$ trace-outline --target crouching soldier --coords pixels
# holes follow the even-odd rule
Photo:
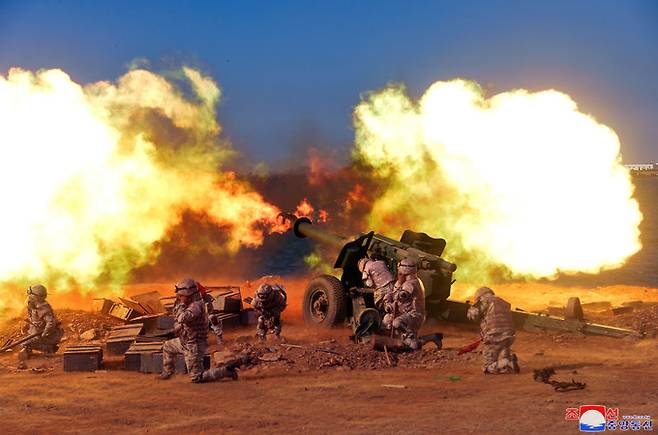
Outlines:
[[[63,335],[63,331],[55,314],[51,306],[46,300],[47,294],[47,289],[42,285],[30,286],[27,292],[27,310],[29,318],[28,321],[29,325],[28,334],[31,335],[37,334],[36,336],[22,344],[22,347],[18,354],[19,363],[18,368],[23,369],[27,368],[27,361],[33,350],[37,350],[47,354],[52,354],[57,352],[59,343]]]
[[[174,308],[174,315],[175,321],[174,328],[177,338],[166,341],[163,346],[163,371],[158,378],[164,380],[171,378],[175,370],[175,362],[177,354],[183,354],[188,372],[194,383],[208,382],[227,377],[237,378],[237,374],[233,368],[227,367],[213,368],[204,371],[203,361],[205,353],[208,347],[207,339],[209,330],[209,321],[206,307],[196,282],[192,279],[187,278],[180,281],[175,285],[177,298]]]
[[[398,266],[397,280],[394,286],[391,296],[386,300],[385,309],[387,313],[384,317],[382,324],[387,329],[391,329],[394,334],[400,336],[404,344],[415,350],[423,346],[417,334],[425,319],[425,312],[424,291],[422,282],[418,279],[416,262],[411,259],[403,259]]]
[[[358,268],[362,275],[362,282],[368,287],[374,289],[374,300],[376,309],[383,315],[385,312],[385,299],[392,295],[394,283],[394,279],[385,262],[381,260],[376,260],[365,257],[358,261]]]
[[[511,346],[515,339],[515,329],[511,312],[511,305],[500,297],[495,296],[494,292],[489,287],[483,287],[476,290],[474,305],[469,308],[467,314],[468,319],[475,321],[480,320],[481,337],[484,348],[483,352],[484,362],[483,370],[485,374],[512,373],[519,373],[519,367],[516,355],[511,352]]]
[[[258,312],[257,337],[264,340],[268,331],[272,331],[275,337],[279,338],[282,330],[281,323],[281,314],[285,309],[287,305],[287,295],[285,289],[278,284],[271,285],[269,284],[262,284],[255,293],[252,303],[253,308]]]

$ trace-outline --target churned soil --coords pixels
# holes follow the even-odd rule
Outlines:
[[[348,341],[349,329],[315,330],[296,324],[284,326],[285,341],[257,342],[251,337],[254,331],[244,329],[228,332],[222,352],[250,354],[253,361],[241,370],[239,381],[226,380],[210,384],[192,384],[187,376],[179,375],[168,381],[157,381],[155,376],[120,370],[74,373],[63,372],[61,355],[30,360],[30,369],[18,372],[14,353],[0,354],[0,427],[4,433],[240,433],[258,431],[268,433],[461,433],[578,433],[578,422],[565,420],[565,408],[596,404],[619,408],[622,415],[649,415],[658,420],[658,341],[653,338],[633,340],[565,334],[519,332],[514,348],[523,370],[517,375],[482,375],[480,350],[458,357],[456,350],[478,338],[475,326],[437,322],[422,332],[440,331],[445,334],[443,351],[430,344],[417,354],[389,355],[390,363],[383,354]],[[533,381],[533,369],[555,367],[557,381],[576,380],[587,384],[584,390],[558,393],[549,385]]]

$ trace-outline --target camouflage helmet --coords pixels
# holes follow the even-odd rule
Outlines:
[[[196,281],[190,278],[186,278],[181,280],[175,284],[176,293],[185,296],[191,296],[198,292],[198,286]]]
[[[485,295],[490,294],[490,295],[494,295],[494,294],[493,290],[487,287],[481,287],[476,291],[474,296],[475,302],[476,303],[478,303],[481,298]]]
[[[272,286],[270,284],[264,283],[259,286],[256,292],[259,298],[264,299],[268,297],[273,291],[274,290]]]
[[[360,272],[364,272],[366,265],[370,260],[368,257],[364,257],[360,259],[359,260],[357,264],[358,265],[358,269]]]
[[[39,285],[31,286],[28,289],[27,294],[30,295],[34,295],[38,297],[45,298],[47,297],[47,291],[46,287],[40,284]]]
[[[398,265],[398,274],[403,275],[409,275],[416,274],[417,270],[417,264],[415,260],[409,257],[405,257]]]

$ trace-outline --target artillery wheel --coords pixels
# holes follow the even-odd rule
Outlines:
[[[583,321],[584,315],[579,297],[569,297],[565,310],[565,319],[572,320]]]
[[[336,277],[329,275],[320,275],[310,281],[304,292],[303,309],[304,320],[306,324],[324,327],[330,327],[338,325],[344,321],[347,309],[347,295],[341,283]]]

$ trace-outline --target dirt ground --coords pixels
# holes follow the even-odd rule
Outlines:
[[[515,347],[523,371],[518,375],[485,376],[481,372],[479,351],[457,357],[454,350],[477,339],[475,326],[438,323],[430,328],[445,333],[444,350],[438,351],[427,345],[418,361],[426,361],[418,366],[349,369],[349,364],[338,364],[317,369],[297,362],[262,363],[241,372],[239,380],[205,384],[192,384],[186,376],[180,375],[169,381],[157,381],[153,375],[111,370],[88,373],[63,373],[61,356],[30,360],[30,366],[38,370],[15,371],[15,354],[0,355],[0,424],[4,433],[240,433],[257,431],[271,433],[435,433],[577,433],[578,423],[564,420],[565,408],[594,403],[619,408],[622,415],[649,415],[658,419],[658,342],[655,338],[633,341],[579,335],[519,332]],[[287,343],[303,345],[306,349],[350,348],[347,328],[325,331],[309,330],[300,325],[288,325],[284,331]],[[551,386],[532,380],[533,368],[556,367],[555,380],[576,380],[588,384],[584,390],[558,393]],[[248,345],[250,329],[227,333],[226,349]],[[272,349],[282,348],[272,341]]]

